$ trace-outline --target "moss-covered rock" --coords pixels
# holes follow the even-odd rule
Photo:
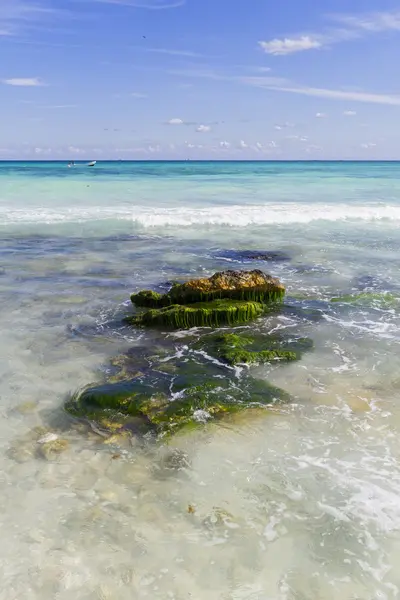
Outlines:
[[[229,271],[218,272],[208,278],[194,279],[182,284],[173,284],[171,288],[166,294],[162,295],[150,290],[146,290],[131,295],[131,300],[136,306],[158,308],[171,305],[179,304],[183,305],[224,299],[245,300],[267,304],[280,301],[284,298],[285,289],[279,280],[258,270],[246,271]]]
[[[182,329],[188,329],[192,327],[217,327],[221,325],[232,325],[245,323],[258,317],[264,312],[265,308],[261,303],[248,301],[232,300],[215,300],[208,302],[203,302],[186,305],[177,304],[159,309],[153,309],[126,319],[126,322],[138,326],[161,326]]]

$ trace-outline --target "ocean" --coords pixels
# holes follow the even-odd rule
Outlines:
[[[94,168],[58,162],[0,162],[0,533],[0,600],[185,600],[387,600],[400,597],[400,575],[395,566],[400,559],[400,265],[400,163],[392,162],[98,162]],[[156,334],[124,325],[122,318],[131,312],[129,294],[144,288],[163,290],[171,281],[209,275],[221,269],[261,269],[281,279],[287,290],[283,310],[261,318],[248,327],[265,332],[280,332],[312,338],[315,347],[295,363],[251,366],[252,375],[288,391],[293,401],[261,410],[244,412],[165,441],[134,439],[120,446],[72,421],[63,410],[65,399],[83,386],[103,380],[112,358],[137,346],[153,349]],[[64,452],[50,456],[43,452],[43,436],[59,435],[68,442]],[[187,353],[189,332],[164,333],[175,353]],[[243,250],[271,253],[268,261],[245,259]],[[237,369],[238,387],[243,370]]]

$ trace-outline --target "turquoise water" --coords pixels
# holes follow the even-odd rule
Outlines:
[[[398,598],[400,577],[394,568],[400,556],[400,467],[399,463],[400,293],[400,163],[271,163],[121,162],[67,168],[67,163],[0,163],[0,371],[1,599],[20,598],[35,600],[163,598],[282,600],[367,600]],[[293,365],[253,367],[254,374],[286,389],[294,398],[293,404],[219,425],[209,424],[203,431],[175,440],[172,445],[187,454],[186,467],[176,470],[164,468],[170,447],[145,444],[140,440],[121,448],[71,427],[61,409],[67,395],[87,383],[101,380],[110,358],[138,344],[152,347],[153,335],[123,327],[121,318],[129,312],[129,293],[146,286],[162,290],[170,280],[205,275],[224,268],[261,268],[280,278],[288,289],[284,312],[258,320],[251,328],[305,335],[314,339],[315,350]],[[69,440],[68,450],[48,461],[41,454],[37,426]],[[279,251],[288,259],[263,262],[241,260],[238,250]],[[186,333],[170,337],[177,353],[188,353]],[[329,301],[348,294],[364,294],[356,304]],[[187,513],[189,503],[197,508],[194,515]]]

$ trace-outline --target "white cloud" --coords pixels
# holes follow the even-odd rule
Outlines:
[[[39,79],[37,78],[10,78],[12,79],[8,79],[2,80],[2,83],[6,85],[24,87],[37,87],[46,85]]]
[[[85,150],[82,149],[74,146],[69,146],[68,148],[68,152],[72,154],[80,154],[85,153]]]
[[[331,29],[322,33],[314,33],[307,35],[297,35],[292,38],[276,39],[269,41],[264,41],[258,42],[260,46],[266,53],[277,56],[282,56],[310,50],[319,50],[325,47],[342,42],[356,39],[360,37],[359,31],[341,28],[339,29]]]
[[[149,145],[147,149],[148,149],[148,152],[153,153],[157,153],[161,152],[162,149],[160,145],[158,144],[156,145]]]
[[[326,113],[319,112],[315,114],[316,118],[325,118],[327,117]]]
[[[263,146],[260,142],[256,142],[255,144],[255,148],[257,151],[261,151],[263,150]]]
[[[296,34],[292,37],[284,38],[280,39],[278,38],[268,41],[260,41],[259,46],[268,54],[279,56],[287,55],[308,50],[318,49],[342,42],[359,39],[368,34],[372,34],[387,31],[400,31],[400,11],[396,10],[394,11],[386,11],[365,13],[361,13],[354,15],[328,15],[331,23],[340,24],[340,27],[331,27],[320,33]]]
[[[52,153],[52,149],[50,148],[45,148],[35,147],[34,152],[37,155],[48,155]]]
[[[287,128],[291,128],[296,126],[294,124],[289,122],[286,122],[280,125],[280,124],[275,125],[274,128],[279,131],[280,130]]]
[[[182,119],[178,118],[173,118],[168,121],[169,126],[170,125],[183,125],[184,123],[184,121]]]
[[[221,147],[219,148],[225,149],[229,149],[231,145],[228,141],[220,141],[219,146]]]
[[[260,41],[259,44],[265,53],[277,56],[281,56],[295,53],[312,49],[318,49],[322,47],[322,43],[317,39],[307,35],[296,38],[274,39],[270,41]]]
[[[278,146],[275,141],[270,141],[268,144],[269,147],[272,148],[278,148]]]
[[[346,116],[356,116],[357,113],[354,111],[351,110],[347,110],[343,112],[343,115]]]
[[[129,94],[130,96],[130,97],[138,99],[144,99],[148,97],[146,94],[137,92],[133,92]]]
[[[369,143],[365,143],[361,144],[361,148],[366,149],[373,148],[377,146],[377,144],[376,143],[368,142]]]
[[[247,149],[248,147],[248,146],[244,140],[241,140],[239,143],[239,148],[243,149]]]
[[[211,131],[211,127],[207,125],[199,125],[196,129],[197,132],[206,133]]]

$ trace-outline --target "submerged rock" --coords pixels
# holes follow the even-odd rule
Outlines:
[[[67,450],[69,446],[68,440],[58,438],[55,434],[49,434],[49,440],[45,442],[39,439],[39,446],[37,452],[39,456],[47,460],[53,460],[60,454]]]
[[[156,325],[177,328],[189,328],[195,326],[216,326],[227,324],[243,323],[253,319],[262,314],[265,305],[282,301],[286,290],[279,280],[258,270],[248,271],[229,271],[215,273],[212,277],[192,280],[182,284],[174,284],[168,292],[162,295],[150,290],[145,290],[131,296],[131,300],[137,307],[152,308],[148,311],[127,319],[130,324],[152,326]]]
[[[234,261],[268,261],[278,262],[288,261],[292,259],[288,254],[283,251],[277,250],[268,251],[252,250],[226,250],[218,253],[217,256],[219,257],[228,259]]]

